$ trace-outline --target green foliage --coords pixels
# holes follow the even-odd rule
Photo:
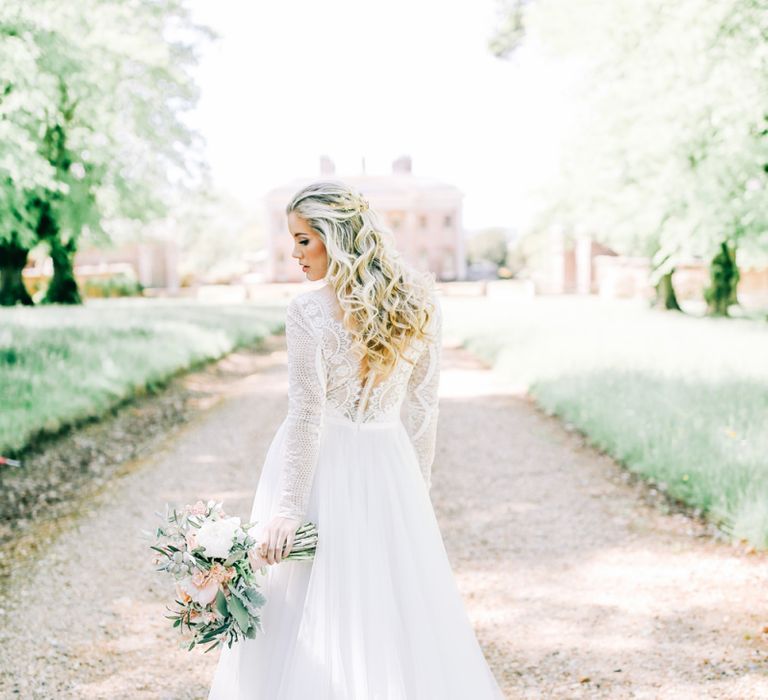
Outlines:
[[[633,471],[651,480],[672,497],[698,508],[726,530],[740,538],[752,537],[755,544],[768,549],[768,530],[749,532],[743,508],[752,510],[758,497],[763,506],[761,517],[765,522],[768,500],[768,465],[765,459],[768,438],[761,422],[768,418],[768,383],[724,378],[674,378],[661,373],[609,370],[580,374],[563,374],[556,382],[548,381],[535,385],[531,390],[538,403],[576,426],[588,435],[590,443],[609,453]],[[622,396],[622,401],[606,400],[612,395]]]
[[[104,301],[70,309],[65,314],[53,307],[0,309],[0,394],[3,398],[3,409],[0,413],[0,454],[19,451],[41,432],[55,432],[68,425],[99,416],[129,397],[162,386],[173,374],[202,362],[222,356],[239,346],[256,344],[283,326],[281,310],[251,305],[213,305],[153,300]]]
[[[537,402],[579,428],[593,444],[608,452],[629,469],[656,483],[662,490],[704,512],[738,538],[743,538],[768,549],[768,364],[768,326],[742,319],[700,318],[648,309],[643,303],[576,298],[542,298],[532,302],[488,299],[482,303],[445,298],[446,330],[494,364],[496,371],[517,386],[526,386]]]
[[[28,248],[41,238],[51,245],[57,275],[52,286],[55,302],[73,297],[71,263],[80,235],[104,241],[103,220],[122,218],[145,220],[163,214],[168,191],[190,177],[200,177],[195,151],[196,137],[180,115],[195,103],[197,93],[189,71],[196,61],[195,45],[206,32],[192,24],[186,3],[181,0],[138,0],[129,4],[118,0],[80,0],[75,3],[11,0],[0,5],[0,242],[14,237]]]
[[[80,286],[84,296],[93,298],[116,297],[141,296],[143,291],[143,287],[139,281],[134,278],[124,274],[120,274],[102,279],[86,279]]]
[[[686,0],[667,2],[541,0],[524,6],[523,24],[529,39],[582,69],[574,90],[579,125],[565,141],[560,182],[549,181],[541,219],[585,229],[622,253],[655,255],[673,265],[681,258],[695,256],[711,259],[724,239],[739,247],[742,265],[768,247],[768,126],[765,97],[768,92],[768,6],[754,0]]]

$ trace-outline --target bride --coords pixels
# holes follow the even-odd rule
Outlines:
[[[296,194],[286,210],[295,256],[309,280],[325,280],[325,286],[297,295],[288,306],[286,325],[288,357],[288,414],[272,439],[257,486],[251,516],[262,557],[269,563],[259,583],[267,601],[262,610],[262,633],[222,648],[208,700],[495,700],[503,696],[477,642],[453,576],[429,496],[438,412],[437,396],[441,339],[441,312],[432,281],[404,264],[374,211],[361,195],[341,182],[314,182]],[[282,560],[291,550],[296,529],[307,520],[318,525],[319,538],[314,560]]]

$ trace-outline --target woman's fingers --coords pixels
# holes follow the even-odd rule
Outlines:
[[[267,550],[267,559],[270,565],[276,563],[276,555],[277,543],[278,535],[276,531],[271,531],[269,535],[269,542]]]
[[[248,552],[248,558],[251,565],[252,570],[255,571],[262,568],[267,563],[266,560],[261,553],[262,549],[260,547],[258,550],[254,549],[250,549]]]
[[[264,535],[264,542],[261,543],[260,548],[262,554],[269,564],[273,564],[278,563],[287,557],[292,550],[295,538],[296,528],[287,525],[283,522],[276,522],[272,527],[268,527]],[[289,520],[288,523],[293,523],[293,520]]]
[[[283,554],[286,543],[286,539],[287,533],[284,531],[279,531],[278,538],[278,545],[276,553],[276,560],[278,563],[284,558],[284,554]]]
[[[290,553],[291,553],[295,538],[295,531],[289,531],[288,536],[286,542],[285,555],[286,559]]]

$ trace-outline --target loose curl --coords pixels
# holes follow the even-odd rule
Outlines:
[[[427,328],[436,311],[433,298],[435,277],[419,272],[405,263],[396,249],[391,231],[382,224],[377,213],[357,191],[340,181],[321,181],[312,183],[298,192],[287,206],[286,214],[293,212],[305,219],[322,240],[326,248],[328,259],[327,281],[335,291],[343,313],[343,322],[353,335],[353,345],[361,364],[361,380],[365,381],[371,372],[385,379],[390,373],[413,339],[428,337]]]

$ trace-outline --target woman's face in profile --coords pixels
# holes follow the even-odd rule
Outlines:
[[[311,228],[306,220],[294,211],[288,214],[288,226],[294,241],[292,256],[297,259],[308,279],[312,281],[319,280],[325,277],[328,266],[327,253],[326,248],[320,236]]]

